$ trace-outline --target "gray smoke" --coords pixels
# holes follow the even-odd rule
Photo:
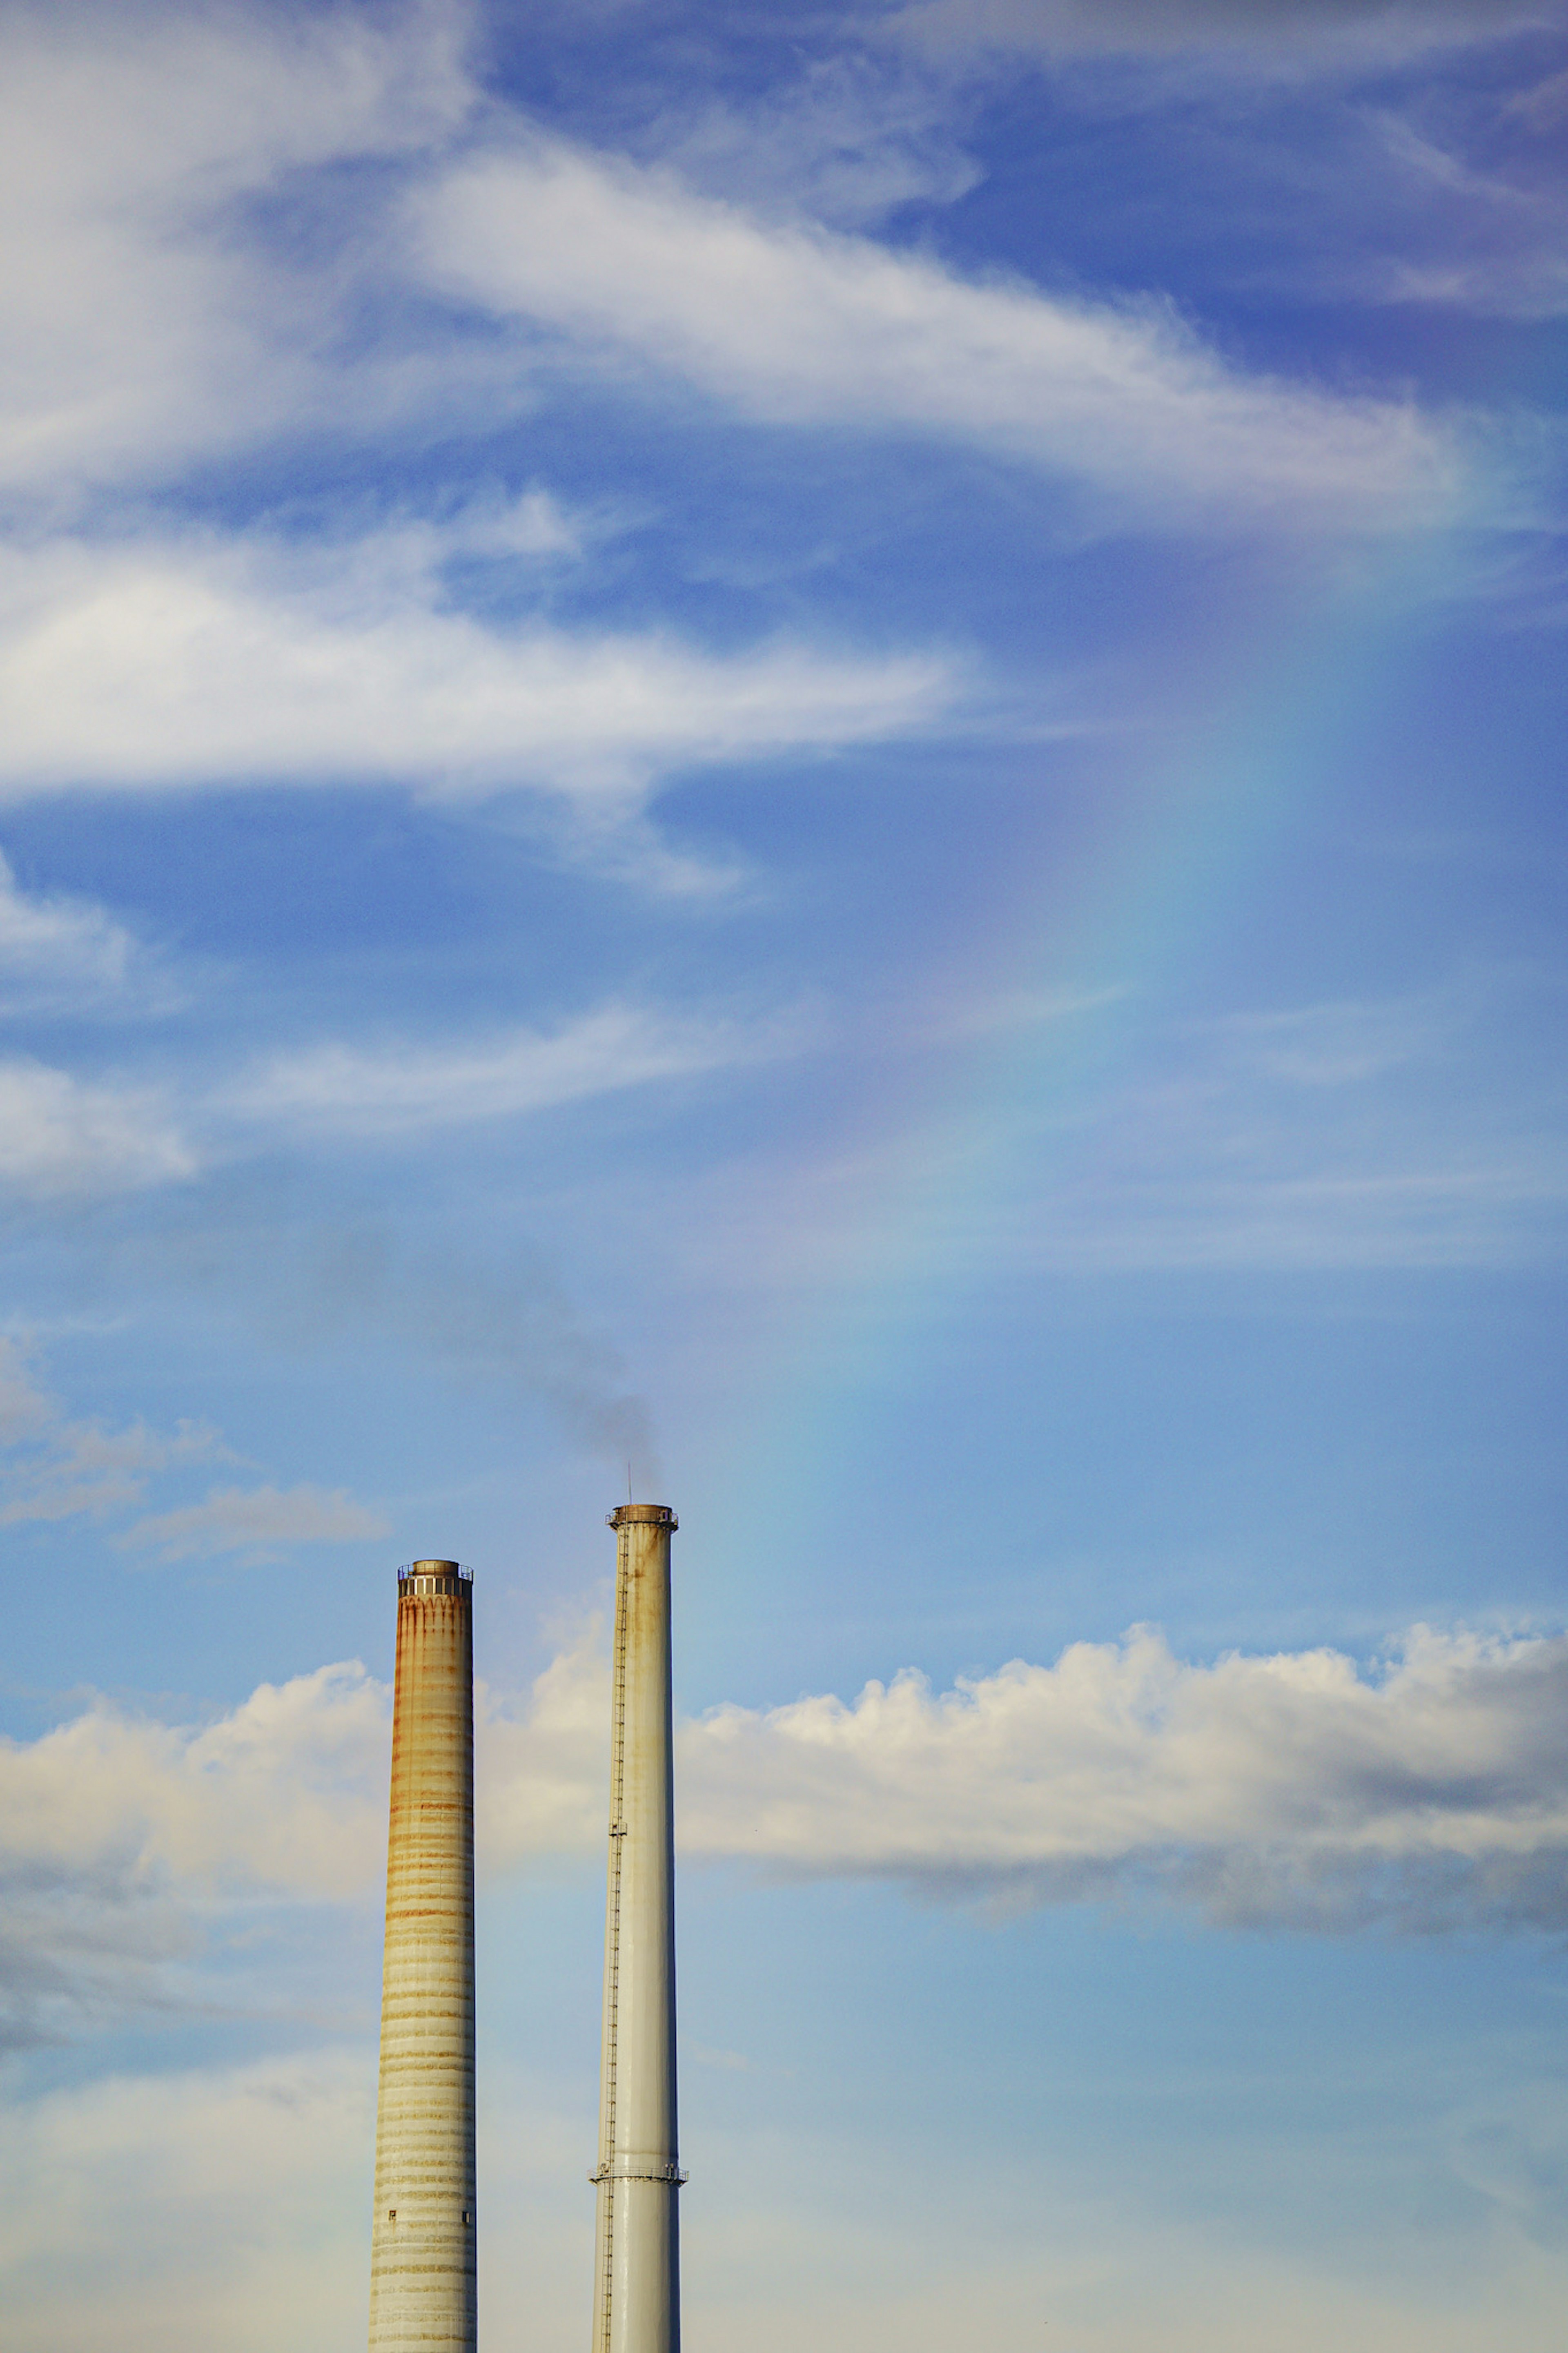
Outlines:
[[[289,1174],[255,1169],[221,1172],[184,1192],[151,1224],[145,1200],[129,1213],[112,1202],[21,1222],[14,1228],[12,1255],[20,1272],[25,1242],[34,1277],[46,1267],[61,1289],[98,1313],[134,1303],[163,1315],[177,1294],[279,1347],[344,1354],[394,1347],[505,1412],[522,1400],[545,1407],[576,1446],[637,1482],[656,1492],[661,1477],[648,1406],[633,1386],[616,1345],[582,1314],[543,1251],[518,1242],[485,1255],[418,1237],[418,1206],[404,1223],[373,1208],[314,1216]]]
[[[630,1462],[635,1479],[658,1485],[659,1469],[647,1405],[628,1388],[624,1363],[612,1343],[587,1327],[556,1275],[539,1259],[518,1252],[503,1264],[480,1264],[449,1250],[417,1251],[401,1248],[384,1228],[357,1225],[318,1234],[308,1246],[281,1321],[301,1339],[379,1334],[417,1350],[467,1388],[522,1396],[545,1403],[577,1445],[620,1468]]]

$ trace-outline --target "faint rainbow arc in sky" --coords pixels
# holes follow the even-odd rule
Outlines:
[[[1251,670],[1244,686],[1176,746],[1125,773],[1113,813],[1089,851],[1071,913],[1047,915],[1060,895],[1058,871],[1022,873],[1005,915],[1006,948],[988,959],[1000,993],[1023,999],[1060,995],[1069,975],[1078,1009],[980,1038],[952,1076],[905,1100],[896,1145],[875,1159],[849,1222],[853,1241],[835,1253],[836,1274],[808,1281],[767,1338],[768,1370],[724,1476],[753,1507],[775,1496],[826,1508],[866,1425],[921,1349],[960,1320],[976,1288],[997,1271],[973,1235],[1024,1192],[1071,1174],[1089,1110],[1156,1022],[1162,989],[1225,927],[1240,893],[1283,842],[1327,756],[1394,692],[1413,616],[1447,588],[1454,560],[1450,536],[1435,532],[1402,543],[1330,587]],[[1055,1130],[1055,1152],[1041,1151],[1041,1132]]]

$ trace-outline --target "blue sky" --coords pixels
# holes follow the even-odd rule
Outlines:
[[[688,2345],[1050,2347],[1052,2353],[1550,2353],[1568,2289],[1568,1630],[1562,1575],[1565,1215],[1563,420],[1568,23],[1555,6],[1218,0],[917,0],[910,6],[432,5],[7,8],[1,16],[0,737],[0,1489],[10,1635],[0,1688],[0,2274],[16,2353],[339,2348],[363,2328],[394,1568],[418,1553],[472,1562],[480,1677],[482,2310],[491,2349],[575,2347],[588,2320],[611,1508],[626,1485],[676,1505]]]

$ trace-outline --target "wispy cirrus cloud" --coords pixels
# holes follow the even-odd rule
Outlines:
[[[124,1000],[146,957],[134,935],[101,907],[84,900],[57,895],[38,896],[20,889],[9,860],[0,851],[0,1014],[109,1009]],[[138,994],[145,1004],[149,993],[143,988]]]
[[[1561,76],[1518,90],[1508,101],[1473,102],[1457,119],[1428,125],[1384,109],[1370,121],[1407,207],[1429,224],[1426,237],[1409,237],[1402,250],[1373,250],[1350,283],[1366,300],[1466,311],[1482,316],[1536,322],[1560,316],[1568,306],[1568,185],[1557,159]]]
[[[18,1340],[0,1335],[0,1525],[58,1521],[86,1514],[99,1517],[141,1500],[149,1476],[180,1462],[227,1454],[216,1431],[200,1423],[182,1422],[173,1437],[151,1430],[141,1420],[114,1430],[97,1419],[73,1419],[39,1381],[31,1354]]]
[[[424,1031],[321,1040],[259,1056],[233,1077],[194,1082],[184,1090],[139,1083],[132,1074],[104,1084],[36,1062],[0,1062],[0,1114],[9,1106],[12,1120],[0,1141],[0,1190],[51,1206],[183,1184],[284,1145],[326,1152],[354,1145],[390,1146],[440,1129],[514,1121],[665,1082],[715,1081],[806,1050],[819,1039],[819,1018],[808,1005],[752,1017],[707,1006],[668,1007],[627,998],[603,1003],[550,1024],[519,1024],[433,1038]]]
[[[237,1460],[215,1430],[195,1421],[182,1421],[172,1435],[138,1421],[115,1429],[96,1419],[73,1418],[41,1383],[30,1351],[18,1340],[0,1335],[0,1527],[77,1519],[117,1520],[144,1501],[150,1480],[194,1462]],[[300,1544],[357,1541],[390,1533],[384,1516],[355,1501],[347,1492],[304,1484],[284,1492],[272,1485],[213,1489],[204,1500],[141,1517],[112,1538],[120,1549],[155,1551],[166,1562],[239,1553],[253,1560],[273,1559]]]
[[[331,1043],[277,1057],[228,1092],[225,1107],[234,1116],[259,1126],[368,1137],[415,1134],[436,1127],[522,1115],[606,1093],[750,1063],[799,1045],[801,1025],[784,1022],[749,1028],[731,1019],[673,1014],[631,1004],[609,1004],[549,1030],[526,1028],[435,1047],[409,1041],[378,1048]]]
[[[280,1553],[303,1544],[361,1541],[386,1536],[391,1531],[386,1516],[355,1501],[343,1488],[329,1491],[307,1483],[286,1491],[268,1485],[248,1490],[233,1487],[213,1490],[204,1501],[139,1519],[114,1541],[127,1550],[155,1550],[164,1563],[238,1553],[253,1565],[278,1558]]]
[[[195,1150],[183,1133],[163,1088],[93,1082],[30,1059],[0,1060],[0,1184],[23,1194],[53,1199],[106,1195],[189,1177],[199,1165]]]
[[[502,503],[432,492],[431,516],[342,527],[333,517],[190,530],[105,500],[177,483],[187,469],[304,437],[362,447],[493,427],[527,396],[514,353],[472,335],[411,285],[395,200],[445,153],[482,100],[463,52],[471,26],[463,12],[414,7],[376,19],[349,6],[288,22],[245,8],[133,20],[109,10],[58,24],[19,10],[0,27],[1,300],[13,331],[0,391],[0,474],[26,520],[0,573],[0,678],[9,718],[0,797],[84,786],[145,793],[205,784],[393,781],[452,796],[520,789],[624,805],[671,770],[834,750],[927,724],[962,689],[961,667],[946,655],[819,646],[796,634],[716,652],[666,630],[565,625],[507,583],[504,620],[453,571],[582,557],[584,535],[542,489]],[[671,888],[710,880],[622,834],[608,853],[600,822],[591,846]],[[313,220],[313,237],[277,236],[277,205]],[[379,168],[350,181],[341,167],[374,160]]]
[[[1385,59],[1552,21],[1541,0],[910,0],[893,16],[893,29],[918,45],[942,53],[979,49],[1032,52],[1055,58],[1110,53],[1161,56],[1182,51],[1234,51],[1261,62],[1273,58],[1286,69],[1316,60],[1338,65],[1349,56]]]
[[[0,762],[0,798],[69,786],[144,792],[235,783],[332,784],[395,780],[453,797],[522,787],[634,805],[655,778],[676,768],[835,750],[901,733],[948,710],[963,685],[959,666],[942,654],[857,655],[782,639],[731,653],[707,652],[667,633],[564,629],[539,620],[507,627],[454,608],[437,574],[441,558],[473,546],[470,518],[445,531],[404,529],[305,547],[260,537],[58,541],[10,553],[0,574],[0,685],[11,717]]]
[[[20,16],[11,29],[0,121],[13,168],[0,197],[25,224],[0,293],[18,324],[8,396],[0,406],[0,474],[49,500],[71,484],[156,479],[199,453],[307,430],[363,438],[497,415],[570,362],[623,377],[628,361],[758,419],[977,442],[1149,516],[1290,519],[1316,529],[1430,518],[1451,501],[1463,467],[1447,435],[1400,400],[1355,399],[1247,374],[1214,353],[1166,307],[1069,303],[1026,283],[971,281],[937,261],[851,235],[769,220],[697,192],[675,174],[544,137],[515,111],[487,98],[463,55],[464,20],[417,9],[379,24],[341,8],[295,24],[238,11],[125,31],[110,14],[59,29]],[[828,146],[816,204],[828,218],[863,218],[923,181],[960,190],[970,171],[938,136],[912,88],[881,94],[886,132],[859,121]],[[374,157],[382,171],[334,185],[331,221],[315,243],[268,236],[267,200],[307,192],[311,174]],[[737,133],[715,115],[670,126],[665,147],[698,177],[743,185],[722,153]],[[467,333],[461,310],[432,312],[407,299],[422,284],[524,325],[521,338]],[[837,89],[802,93],[801,121],[867,110],[841,72]],[[790,115],[791,203],[813,200]]]
[[[57,27],[24,13],[5,27],[0,199],[18,223],[0,292],[16,323],[12,373],[0,386],[0,462],[32,519],[0,573],[0,681],[9,711],[0,798],[81,787],[142,794],[209,785],[393,782],[452,798],[522,790],[630,817],[658,779],[706,765],[816,755],[938,728],[975,698],[973,667],[947,649],[846,645],[793,629],[717,650],[670,631],[563,621],[545,597],[477,592],[463,565],[587,559],[589,538],[539,489],[486,528],[434,493],[431,522],[171,524],[167,511],[103,501],[175,482],[188,466],[306,434],[368,446],[492,427],[508,405],[555,397],[585,374],[610,397],[671,393],[756,422],[981,447],[1087,494],[1108,520],[1362,530],[1449,513],[1469,474],[1452,434],[1403,398],[1353,397],[1250,372],[1214,350],[1166,304],[1068,301],[1020,279],[988,280],[807,217],[867,220],[902,186],[962,187],[965,168],[913,83],[893,95],[886,136],[853,76],[802,96],[802,121],[824,115],[818,193],[753,171],[754,211],[693,186],[744,186],[745,125],[715,114],[667,126],[665,164],[617,160],[543,134],[479,88],[458,17],[417,9],[374,24],[350,9],[286,23],[241,9],[127,28],[110,14]],[[703,880],[626,836],[621,861],[671,888]],[[313,237],[277,235],[278,206],[316,224]],[[592,824],[573,839],[601,862],[617,851]],[[774,149],[794,153],[796,118],[786,107]]]
[[[1562,984],[1549,972],[1477,969],[1423,993],[1236,1014],[1164,1035],[1158,1061],[1107,1094],[1089,1130],[1017,1210],[1008,1244],[1033,1263],[1065,1270],[1489,1266],[1560,1261],[1568,1242],[1568,1125],[1558,1089],[1521,1083],[1516,1044],[1520,1023],[1554,1018]]]
[[[419,261],[437,283],[603,360],[616,352],[763,421],[958,438],[1122,501],[1142,514],[1228,519],[1271,512],[1323,527],[1437,519],[1458,493],[1462,462],[1444,433],[1404,402],[1350,399],[1236,371],[1215,357],[1168,307],[1070,303],[1020,282],[970,282],[932,259],[826,230],[767,224],[734,206],[692,195],[675,177],[539,137],[459,162],[410,206]]]
[[[468,24],[462,11],[413,6],[380,18],[348,6],[280,16],[243,6],[167,12],[92,6],[62,13],[16,7],[0,26],[0,301],[9,325],[0,390],[0,482],[47,504],[106,483],[163,479],[193,460],[306,428],[342,430],[344,379],[354,380],[356,434],[436,397],[414,354],[371,342],[352,363],[341,345],[342,276],[269,243],[248,210],[321,166],[410,157],[448,135],[475,102],[476,89],[460,58]]]
[[[1016,994],[911,1020],[907,1010],[880,1027],[911,1050],[990,1036],[992,1087],[912,1126],[901,1118],[692,1174],[661,1212],[694,1273],[759,1294],[879,1295],[888,1317],[934,1278],[961,1283],[999,1270],[1069,1278],[1199,1271],[1242,1273],[1560,1266],[1568,1251],[1568,1102],[1532,1049],[1558,1018],[1563,982],[1550,969],[1472,966],[1445,984],[1403,995],[1243,1009],[1211,1019],[1164,1022],[1139,1038],[1142,996],[1136,987]]]

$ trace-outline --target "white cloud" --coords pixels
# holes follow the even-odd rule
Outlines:
[[[982,444],[1155,512],[1285,513],[1339,525],[1436,519],[1458,492],[1459,462],[1441,434],[1406,405],[1344,398],[1232,372],[1163,308],[1074,305],[1019,283],[968,283],[932,260],[823,230],[769,227],[731,206],[691,195],[668,172],[638,169],[542,140],[461,162],[414,206],[415,234],[425,266],[439,284],[570,340],[599,359],[624,353],[762,419],[937,434]]]
[[[1049,1668],[1018,1661],[938,1694],[914,1672],[868,1685],[853,1703],[815,1696],[767,1711],[722,1706],[679,1731],[679,1836],[685,1853],[808,1875],[885,1877],[934,1895],[1032,1903],[1156,1894],[1230,1923],[1349,1928],[1377,1920],[1419,1928],[1568,1918],[1568,1637],[1491,1638],[1417,1629],[1370,1675],[1332,1650],[1193,1664],[1176,1659],[1156,1630],[1137,1629],[1118,1643],[1074,1644]],[[595,1843],[603,1830],[606,1672],[587,1642],[559,1656],[521,1711],[491,1704],[481,1740],[481,1851],[492,1871],[539,1851]]]
[[[577,1641],[561,1651],[520,1703],[488,1688],[482,1695],[476,1724],[476,1842],[481,1865],[494,1873],[542,1853],[593,1852],[605,1834],[607,1800],[608,1671],[600,1645],[600,1625],[594,1620]]]
[[[5,1818],[0,1831],[0,1888],[5,1894],[5,1929],[0,1940],[0,2040],[23,2043],[63,2033],[131,2009],[212,1998],[202,1971],[220,1960],[226,1904],[246,1917],[261,1899],[311,1903],[362,1899],[374,1886],[384,1829],[388,1722],[385,1694],[354,1665],[328,1668],[279,1687],[263,1684],[241,1707],[212,1722],[170,1727],[102,1703],[29,1744],[0,1740],[0,1782]]]
[[[97,1006],[124,994],[138,949],[132,935],[99,906],[75,898],[29,896],[18,887],[10,863],[0,851],[0,1010],[8,1013]]]
[[[4,1839],[7,1868],[114,1874],[124,1889],[177,1883],[191,1894],[277,1893],[306,1900],[360,1894],[370,1885],[384,1823],[389,1725],[387,1694],[355,1662],[329,1666],[280,1685],[262,1683],[239,1707],[208,1721],[172,1725],[132,1715],[105,1701],[29,1743],[0,1743],[7,1794]]]
[[[328,2353],[363,2331],[374,2094],[374,2057],[339,2048],[239,2066],[110,2078],[9,2103],[0,2143],[0,2270],[13,2353],[66,2353],[66,2348],[112,2345],[118,2353],[201,2353],[219,2344],[233,2353],[262,2353],[284,2340],[301,2353]]]
[[[495,417],[521,399],[539,346],[473,335],[407,301],[409,267],[493,311],[521,315],[594,364],[628,353],[760,417],[974,440],[1155,512],[1283,513],[1338,526],[1434,515],[1456,490],[1458,459],[1441,434],[1399,404],[1348,400],[1233,371],[1159,306],[1119,310],[1052,301],[1026,284],[968,283],[935,263],[852,237],[766,225],[657,172],[518,135],[519,117],[482,101],[461,59],[462,16],[416,8],[380,28],[343,8],[297,22],[234,12],[174,16],[153,27],[96,9],[58,26],[18,13],[5,30],[0,61],[0,230],[10,221],[0,300],[13,325],[9,377],[0,378],[0,474],[49,500],[85,482],[165,478],[195,456],[286,433],[365,437]],[[879,91],[873,121],[852,74],[817,76],[773,131],[713,115],[677,129],[673,149],[700,178],[817,203],[835,218],[860,219],[928,185],[955,192],[967,174],[919,90]],[[374,158],[388,170],[333,183],[330,223],[314,241],[269,235],[265,200],[297,194],[321,170]],[[395,223],[400,198],[416,232],[411,251]],[[800,140],[822,152],[800,185]]]
[[[112,2002],[169,1998],[171,1969],[186,1970],[228,1905],[246,1915],[261,1904],[357,1903],[374,1892],[384,1858],[391,1694],[352,1661],[256,1691],[237,1709],[193,1722],[164,1724],[104,1699],[31,1742],[0,1739],[0,1880],[9,1946],[0,1947],[0,1992],[22,2001],[16,2033]],[[607,1685],[595,1626],[559,1654],[520,1703],[503,1702],[481,1684],[477,1698],[481,1857],[492,1870],[534,1854],[591,1851],[604,1828]]]
[[[1137,1629],[1119,1644],[1073,1644],[1052,1668],[1016,1662],[938,1695],[915,1673],[868,1685],[854,1704],[816,1697],[769,1711],[721,1708],[683,1734],[681,1825],[689,1849],[808,1872],[883,1876],[941,1893],[1047,1900],[1160,1890],[1225,1921],[1347,1926],[1379,1918],[1421,1928],[1495,1920],[1562,1921],[1568,1898],[1568,1638],[1487,1639],[1415,1630],[1387,1666],[1369,1678],[1331,1650],[1193,1665],[1176,1660],[1156,1631]]]
[[[198,539],[110,544],[63,541],[12,553],[0,574],[0,689],[9,711],[0,797],[73,784],[142,791],[209,782],[348,783],[391,777],[454,795],[525,786],[626,801],[663,770],[705,763],[826,751],[899,733],[942,712],[958,689],[954,666],[938,657],[853,657],[781,641],[727,656],[706,653],[663,633],[576,635],[542,624],[494,628],[445,604],[434,565],[473,540],[471,514],[450,533],[399,529],[317,549]]]
[[[1097,2134],[1090,2147],[1005,2111],[969,2140],[957,2193],[951,2166],[910,2171],[894,2119],[870,2096],[853,2120],[841,2090],[831,2132],[764,2087],[742,2108],[703,2104],[688,2153],[699,2193],[686,2220],[685,2324],[693,2347],[739,2343],[770,2353],[816,2343],[839,2353],[945,2353],[957,2343],[1033,2346],[1060,2337],[1073,2353],[1258,2353],[1258,2313],[1268,2314],[1268,2353],[1556,2352],[1565,2276],[1561,2255],[1515,2219],[1530,2194],[1551,2212],[1564,2149],[1561,2093],[1547,2084],[1533,2104],[1505,2081],[1485,2110],[1451,2112],[1441,2071],[1418,2103],[1427,2143],[1414,2171],[1409,2109],[1380,2112],[1375,2132],[1299,2125],[1294,2139],[1254,2126],[1221,2153],[1188,2067],[1179,2081],[1190,2165],[1170,2166],[1171,2083],[1157,2087],[1164,2135],[1141,2158]],[[10,2353],[337,2353],[363,2330],[376,2079],[369,2039],[243,2064],[128,2073],[10,2098],[0,2134],[0,2281]],[[479,2258],[489,2335],[502,2343],[563,2348],[579,2337],[592,2255],[592,2079],[580,2065],[511,2065],[491,2040],[481,2081]],[[1451,2223],[1436,2256],[1430,2230],[1381,2226],[1414,2178]],[[1311,2235],[1331,2170],[1334,2217],[1368,2188],[1362,2236]],[[1258,2231],[1247,2167],[1279,2185],[1292,2221]]]
[[[13,7],[0,25],[0,304],[9,323],[0,382],[0,480],[49,496],[86,482],[147,477],[279,431],[365,426],[406,406],[405,354],[346,362],[340,345],[344,284],[341,255],[311,264],[269,251],[247,209],[314,166],[414,154],[450,132],[474,101],[458,51],[467,26],[461,11],[412,7],[380,27],[347,7],[270,16],[233,6],[168,13],[89,5],[62,12]],[[358,401],[342,407],[350,377]]]
[[[685,1854],[787,1874],[888,1879],[935,1898],[1020,1904],[1160,1897],[1227,1924],[1351,1931],[1377,1922],[1418,1930],[1528,1924],[1561,1927],[1568,1910],[1568,1637],[1494,1638],[1417,1629],[1372,1673],[1333,1650],[1188,1663],[1146,1628],[1111,1643],[1075,1643],[1051,1666],[1016,1662],[939,1694],[913,1672],[869,1685],[851,1703],[823,1694],[767,1710],[721,1706],[679,1730],[679,1830]],[[221,1945],[224,1922],[265,1904],[360,1903],[375,1883],[384,1822],[388,1694],[353,1663],[258,1690],[233,1713],[202,1724],[157,1724],[104,1702],[32,1743],[0,1742],[0,1871],[8,1926],[0,1974],[21,2040],[127,2004],[193,1999]],[[596,1852],[605,1830],[608,1677],[592,1629],[516,1700],[479,1691],[477,1781],[479,1859],[491,1875],[549,1854]]]
[[[744,202],[785,217],[805,216],[840,227],[864,227],[912,201],[953,203],[983,179],[982,166],[958,143],[951,88],[925,75],[889,77],[884,61],[856,51],[812,60],[780,92],[752,93],[747,104],[728,103],[703,89],[674,95],[638,145],[675,170],[693,190]]]
[[[108,1194],[191,1176],[199,1163],[156,1089],[93,1085],[35,1060],[14,1059],[0,1062],[0,1184],[44,1198]]]
[[[193,1459],[209,1459],[226,1452],[216,1433],[203,1425],[184,1421],[171,1439],[137,1422],[114,1431],[97,1420],[68,1419],[58,1399],[39,1386],[28,1351],[18,1340],[0,1335],[0,1526],[36,1522],[52,1523],[87,1514],[100,1515],[140,1500],[150,1474]]]
[[[785,1030],[748,1034],[734,1023],[666,1016],[635,1006],[611,1004],[547,1033],[526,1029],[438,1049],[405,1046],[367,1051],[335,1043],[278,1058],[228,1093],[225,1106],[242,1119],[360,1135],[390,1135],[496,1117],[516,1116],[595,1095],[749,1061],[793,1042]]]
[[[115,1541],[125,1549],[157,1548],[163,1562],[239,1552],[254,1562],[275,1558],[280,1550],[305,1543],[357,1541],[387,1536],[391,1526],[384,1515],[354,1501],[344,1489],[328,1492],[307,1483],[284,1492],[269,1485],[248,1491],[233,1488],[212,1491],[204,1502],[142,1518]]]
[[[104,1699],[33,1741],[0,1741],[0,2042],[68,2031],[124,2009],[212,1999],[213,1970],[226,1964],[225,1934],[254,1918],[258,1906],[362,1903],[376,1891],[384,1860],[391,1694],[354,1662],[257,1689],[239,1708],[193,1722],[163,1724]],[[481,1684],[478,1695],[481,1856],[492,1869],[527,1855],[590,1851],[603,1831],[606,1726],[605,1668],[593,1629],[547,1667],[521,1705],[501,1704]]]

